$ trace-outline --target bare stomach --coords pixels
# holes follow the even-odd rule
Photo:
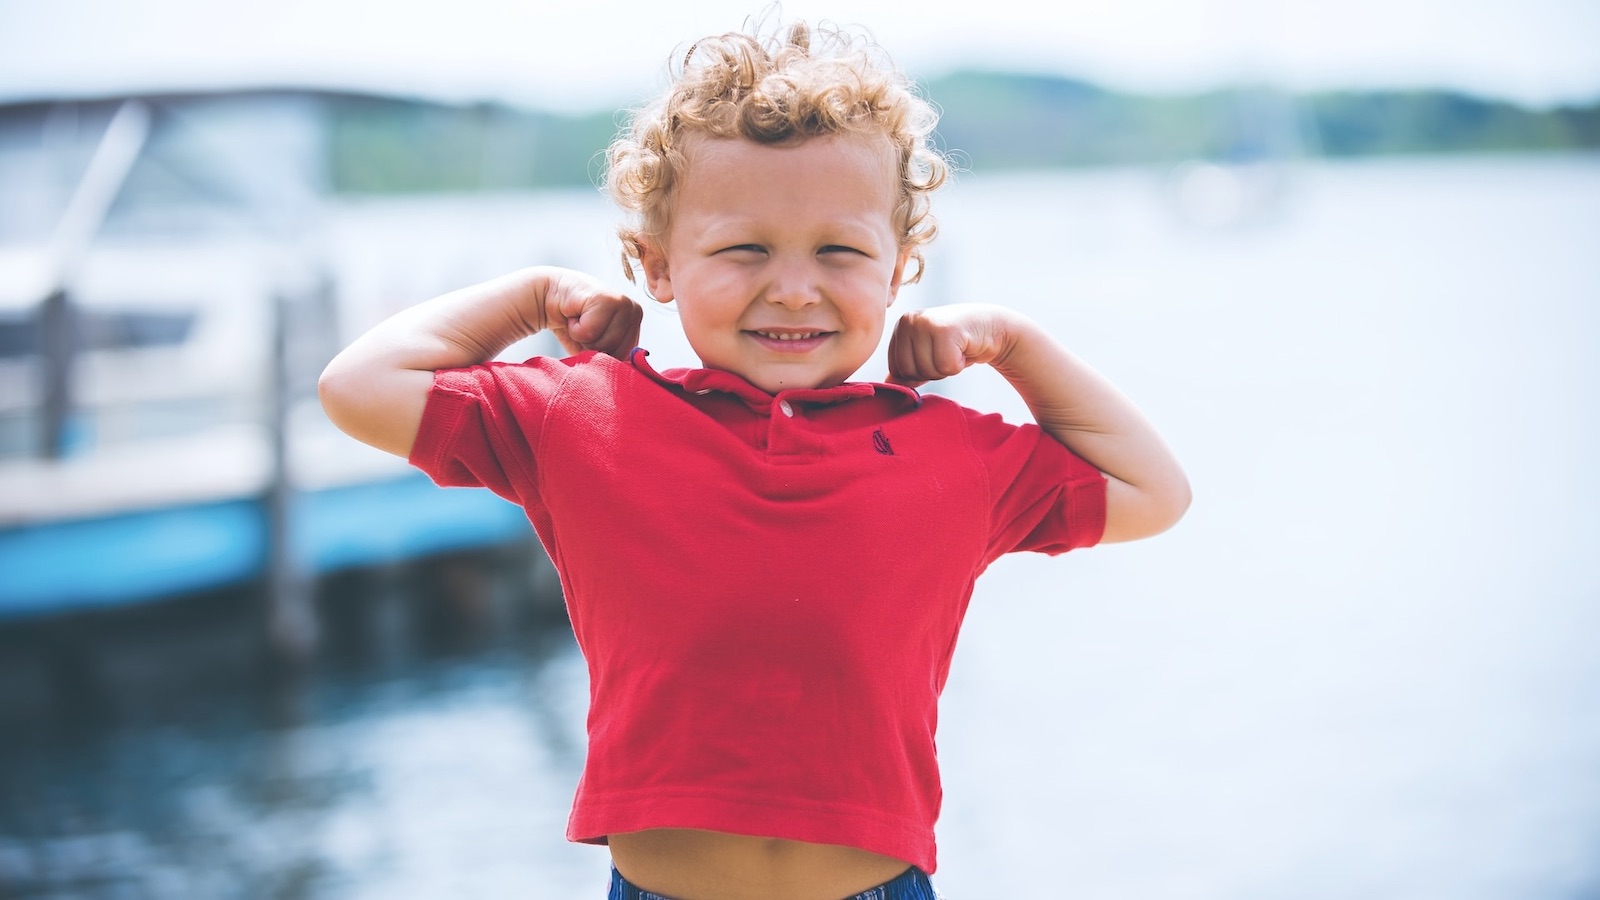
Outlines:
[[[908,862],[850,847],[687,829],[654,829],[608,836],[613,862],[626,879],[643,890],[681,900],[841,900],[891,880],[909,868]]]

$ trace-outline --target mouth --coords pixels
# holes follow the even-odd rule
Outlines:
[[[747,333],[767,341],[786,342],[802,342],[809,341],[824,337],[833,333],[826,331],[794,331],[786,330],[780,331],[752,330]]]
[[[777,329],[750,329],[743,333],[768,352],[783,354],[806,354],[823,346],[838,332],[821,330]]]

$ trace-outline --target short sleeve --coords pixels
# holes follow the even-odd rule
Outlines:
[[[522,363],[493,362],[473,367],[436,371],[409,462],[442,486],[483,486],[506,499],[526,506],[535,499],[538,449],[545,419],[571,368],[581,357],[564,360],[537,357]]]
[[[1034,551],[1053,555],[1097,544],[1103,536],[1106,512],[1106,476],[1034,424],[1014,425],[995,415],[965,410],[968,436],[987,474],[991,506],[986,563],[1012,551]]]

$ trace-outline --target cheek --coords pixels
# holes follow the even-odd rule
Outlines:
[[[854,280],[850,286],[848,295],[851,299],[849,303],[850,315],[861,323],[875,319],[881,328],[894,298],[890,279],[877,277],[878,272]]]
[[[680,291],[697,307],[702,318],[710,318],[727,314],[741,306],[740,298],[744,293],[738,270],[725,267],[707,266],[693,270],[683,282],[684,288]]]
[[[714,302],[709,295],[698,293],[688,298],[680,298],[678,304],[678,315],[682,331],[692,347],[703,357],[707,353],[714,353],[717,347],[726,345],[737,338],[739,327],[739,312],[728,304]]]

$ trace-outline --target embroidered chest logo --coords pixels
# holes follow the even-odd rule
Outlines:
[[[886,435],[883,430],[880,428],[873,432],[872,436],[874,449],[879,453],[885,455],[894,455],[894,451]]]

